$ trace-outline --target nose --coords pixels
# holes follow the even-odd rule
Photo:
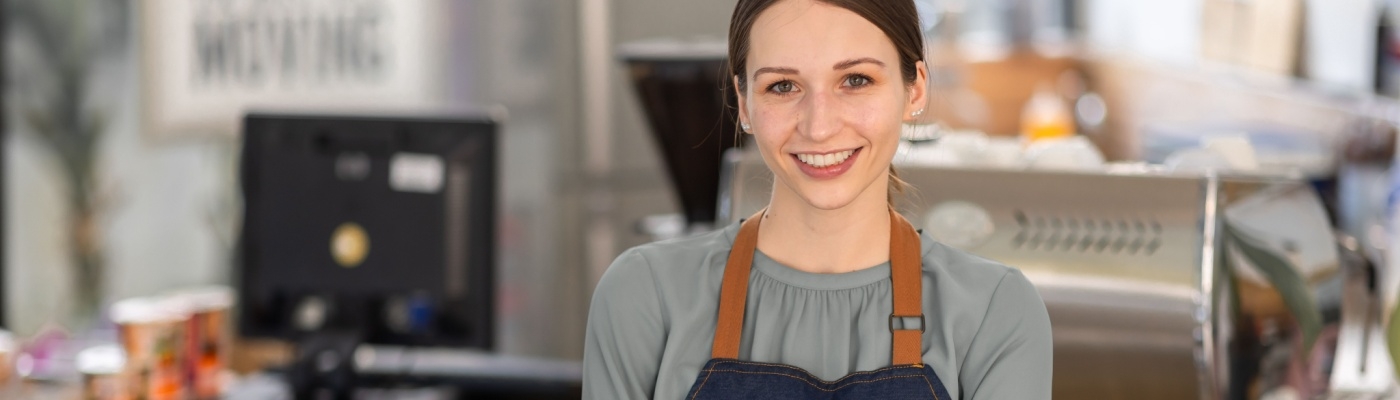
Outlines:
[[[803,100],[803,109],[799,122],[799,134],[803,135],[813,142],[820,142],[835,136],[841,130],[839,101],[831,91],[821,90],[812,90]]]

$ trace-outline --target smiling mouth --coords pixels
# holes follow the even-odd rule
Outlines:
[[[825,168],[843,163],[859,149],[848,150],[825,154],[793,154],[797,159],[807,165],[816,168]]]

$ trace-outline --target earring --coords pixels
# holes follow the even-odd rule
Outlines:
[[[741,127],[743,131],[748,132],[752,129],[748,123],[741,123]]]
[[[925,111],[922,109],[918,110],[917,110],[911,114],[913,115],[911,116],[917,117],[921,115]]]

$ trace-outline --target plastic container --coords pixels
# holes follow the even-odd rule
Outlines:
[[[1026,150],[1025,156],[1029,168],[1035,170],[1071,170],[1086,171],[1101,170],[1105,162],[1105,158],[1095,145],[1083,136],[1071,136],[1062,138],[1044,139],[1030,144]]]

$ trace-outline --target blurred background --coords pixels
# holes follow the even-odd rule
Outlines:
[[[473,226],[470,241],[445,246],[490,248],[464,268],[488,270],[487,294],[466,317],[487,333],[468,344],[383,339],[384,345],[437,345],[445,354],[436,379],[419,387],[449,388],[415,395],[468,397],[485,382],[498,397],[514,389],[500,382],[547,382],[560,386],[535,396],[574,396],[593,284],[622,250],[647,242],[719,229],[765,199],[768,182],[744,151],[735,148],[733,118],[723,107],[725,36],[734,0],[3,0],[4,140],[0,140],[0,375],[16,398],[73,395],[74,391],[131,393],[138,353],[176,332],[132,333],[152,321],[185,320],[209,308],[234,314],[215,326],[232,337],[221,339],[219,393],[285,397],[287,379],[322,337],[277,326],[333,303],[334,294],[292,297],[286,311],[267,311],[248,294],[273,281],[281,265],[248,251],[251,229],[263,237],[298,224],[297,211],[288,220],[254,220],[250,188],[257,188],[259,205],[312,195],[318,191],[284,191],[250,175],[324,177],[273,161],[274,147],[255,147],[253,137],[364,131],[390,120],[399,137],[433,130],[488,132],[490,223]],[[895,164],[910,171],[919,193],[905,212],[940,239],[1026,269],[1050,304],[1057,336],[1057,398],[1142,398],[1143,390],[1175,386],[1164,398],[1312,398],[1347,393],[1381,397],[1396,394],[1383,332],[1399,281],[1385,250],[1396,241],[1390,218],[1400,180],[1394,179],[1395,128],[1400,121],[1400,2],[1390,0],[919,0],[934,99]],[[1122,278],[1163,290],[1161,325],[1059,304],[1082,304],[1085,298],[1056,297],[1067,287],[1122,284]],[[1254,307],[1250,289],[1220,288],[1216,274],[1235,250],[1212,252],[1244,234],[1222,216],[1237,197],[1259,233],[1298,232],[1237,251],[1275,312],[1248,312]],[[1163,376],[1068,380],[1095,361],[1166,360]],[[1080,253],[1036,256],[984,244],[1042,228]],[[206,308],[187,300],[180,318],[149,317],[149,309],[123,300],[167,299],[200,288],[221,295]],[[1173,259],[1095,258],[1079,255],[1101,238],[1082,231],[1137,235],[1115,246]],[[1344,293],[1361,292],[1356,361],[1340,355]],[[203,397],[196,372],[176,374],[181,388],[151,398]],[[397,214],[408,203],[366,201],[344,217]],[[1316,343],[1332,343],[1325,362],[1291,363]],[[302,249],[300,241],[258,241],[262,255]],[[397,232],[439,243],[454,226]],[[365,300],[390,312],[415,295]],[[245,314],[289,314],[259,329]],[[1334,359],[1373,372],[1344,379]],[[519,376],[472,375],[478,369],[518,368]],[[1051,194],[1037,206],[1009,205],[1036,192]],[[325,158],[326,171],[355,164],[354,157]],[[337,343],[379,342],[383,337],[357,333]],[[318,377],[333,371],[308,371],[310,386],[338,386]],[[342,236],[306,241],[320,253]],[[1144,264],[1173,274],[1120,272]],[[1086,342],[1117,340],[1114,349],[1083,347]],[[1116,209],[1114,217],[1090,217],[1092,209]],[[956,189],[990,197],[942,195]]]

